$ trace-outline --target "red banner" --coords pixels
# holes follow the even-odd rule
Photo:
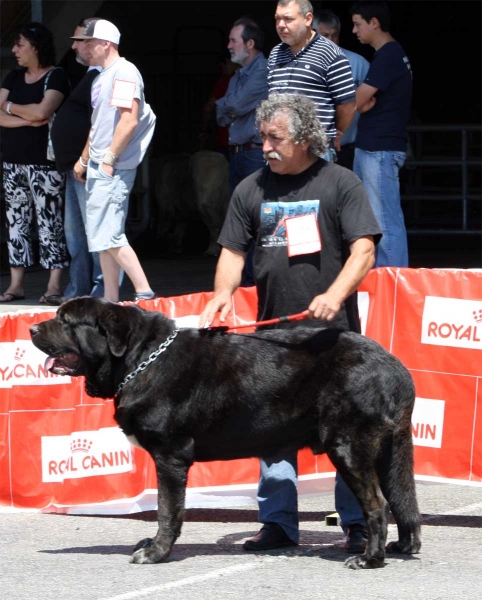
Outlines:
[[[29,327],[54,316],[54,312],[0,314],[0,511],[29,510],[105,513],[125,513],[156,508],[156,478],[152,460],[143,450],[132,447],[113,421],[113,402],[91,398],[85,393],[83,379],[52,375],[43,369],[45,357],[30,341]],[[482,487],[482,271],[421,270],[383,268],[372,271],[362,285],[359,295],[360,315],[363,333],[379,342],[405,364],[414,378],[417,397],[412,419],[416,475],[419,480],[451,482]],[[196,463],[189,472],[186,506],[238,505],[254,502],[259,473],[258,460],[252,459],[224,462]],[[176,320],[180,326],[197,327],[198,316],[212,294],[201,293],[169,298],[160,298],[139,303],[145,308],[161,312]],[[334,470],[326,456],[316,457],[305,449],[299,455],[300,493],[322,493],[332,488]],[[243,288],[234,295],[233,313],[227,325],[246,324],[255,320],[256,293],[254,288]]]

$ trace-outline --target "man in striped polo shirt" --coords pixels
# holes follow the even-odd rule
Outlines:
[[[313,16],[313,8],[309,0],[279,0],[275,14],[276,28],[282,42],[271,51],[268,61],[268,77],[269,93],[297,93],[306,95],[317,105],[317,115],[331,141],[330,148],[324,158],[331,161],[335,160],[335,150],[340,150],[339,141],[352,121],[355,113],[355,89],[350,65],[346,57],[337,45],[316,33],[312,28]]]

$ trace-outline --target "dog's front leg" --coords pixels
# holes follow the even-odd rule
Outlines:
[[[191,463],[178,456],[167,455],[157,452],[150,452],[155,461],[156,465],[158,484],[158,531],[156,537],[142,540],[138,543],[130,562],[137,564],[152,564],[166,561],[170,555],[173,544],[180,534],[183,520],[185,497],[185,490],[188,470]]]

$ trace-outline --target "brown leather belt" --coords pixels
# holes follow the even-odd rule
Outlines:
[[[262,148],[262,144],[254,143],[245,143],[247,144],[237,145],[230,145],[229,148],[230,152],[235,153],[237,153],[248,150]]]

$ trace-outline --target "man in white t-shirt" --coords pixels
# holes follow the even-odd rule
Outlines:
[[[86,227],[89,251],[99,252],[106,298],[115,302],[119,301],[119,274],[121,267],[126,272],[135,290],[134,300],[151,299],[155,294],[151,289],[136,254],[125,237],[125,223],[128,211],[129,195],[134,184],[137,166],[141,163],[153,134],[156,118],[149,105],[145,103],[143,80],[137,68],[119,55],[118,48],[120,33],[115,25],[103,19],[86,24],[83,35],[79,35],[72,39],[85,42],[84,55],[90,66],[101,66],[102,71],[92,86],[91,96],[93,109],[92,126],[87,144],[74,168],[74,175],[78,181],[86,181],[87,198],[86,215]]]

